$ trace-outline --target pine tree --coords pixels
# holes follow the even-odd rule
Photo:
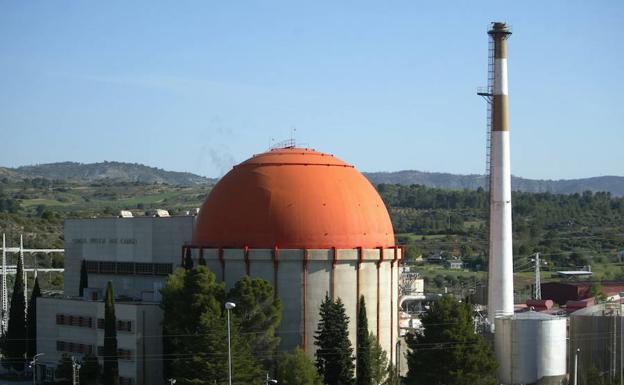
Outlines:
[[[103,361],[103,385],[119,385],[119,378],[118,367],[116,326],[115,303],[112,284],[109,280],[105,297],[104,340],[104,347],[103,352],[104,356]]]
[[[41,292],[38,277],[36,277],[29,302],[27,317],[27,339],[28,337],[27,355],[28,359],[32,359],[32,358],[37,352],[36,344],[37,334],[37,330],[36,325],[37,319],[36,302],[37,298],[41,296]]]
[[[79,292],[79,296],[82,297],[84,294],[84,289],[88,287],[88,274],[86,268],[86,261],[82,260],[80,272]]]
[[[278,384],[283,385],[323,385],[323,384],[314,364],[301,348],[297,347],[292,354],[284,353],[280,356],[277,366],[276,377]]]
[[[10,305],[8,325],[5,344],[4,355],[9,367],[11,367],[15,370],[20,371],[24,370],[24,356],[26,352],[26,345],[27,329],[25,309],[24,284],[23,277],[23,268],[21,258],[18,258],[14,285]]]
[[[356,339],[357,343],[356,348],[356,385],[372,385],[371,370],[371,342],[369,338],[368,323],[366,311],[365,299],[363,295],[360,298],[359,303]]]
[[[237,304],[233,311],[241,320],[241,332],[247,335],[247,339],[252,353],[258,362],[262,364],[265,370],[272,372],[274,365],[274,359],[280,340],[276,333],[282,318],[282,304],[280,299],[275,297],[273,285],[264,279],[246,277],[236,283],[228,295],[228,299]]]
[[[354,385],[354,378],[353,349],[349,340],[348,327],[349,318],[346,315],[344,305],[340,299],[333,303],[327,294],[320,307],[320,319],[315,336],[315,345],[317,346],[316,357],[316,365],[326,385]]]
[[[497,385],[496,376],[497,364],[491,349],[483,337],[475,333],[471,305],[466,303],[460,303],[452,297],[447,295],[434,302],[430,308],[421,319],[424,330],[423,334],[408,334],[407,343],[410,350],[408,354],[408,372],[406,380],[406,385]]]
[[[168,278],[165,287],[161,290],[162,298],[161,306],[164,310],[163,333],[168,336],[165,340],[165,356],[174,358],[165,361],[167,378],[176,378],[178,385],[211,383],[214,379],[219,383],[227,383],[227,320],[223,305],[225,301],[224,284],[216,281],[215,275],[204,266],[198,266],[190,270],[178,269]],[[233,312],[231,319],[231,338],[233,383],[263,385],[263,372],[252,356],[247,337],[241,335],[241,319]]]

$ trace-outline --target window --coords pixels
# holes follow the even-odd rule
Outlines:
[[[136,263],[136,274],[150,275],[154,273],[154,264],[148,263]]]
[[[118,348],[117,353],[117,358],[120,360],[132,360],[132,351],[129,349]],[[97,355],[101,357],[104,356],[104,346],[97,346]]]
[[[100,262],[100,273],[105,274],[115,274],[116,272],[116,263],[114,262]]]
[[[168,275],[172,273],[172,264],[164,263],[156,263],[155,266],[155,274],[158,275]]]
[[[99,273],[99,262],[95,261],[85,261],[85,266],[87,273]]]
[[[134,383],[132,378],[126,377],[119,377],[119,385],[133,385]]]
[[[134,274],[135,266],[135,264],[131,262],[118,262],[117,265],[117,269],[116,267],[117,274]]]
[[[71,315],[63,314],[56,314],[56,324],[59,325],[71,326],[93,328],[93,317]]]
[[[130,321],[118,320],[117,323],[117,329],[118,331],[122,331],[131,332],[132,330],[132,322]]]
[[[92,353],[93,349],[92,345],[63,341],[57,341],[56,343],[57,347],[57,351],[75,353],[88,354]]]
[[[117,320],[117,330],[120,331],[128,332],[132,332],[132,321],[128,320]],[[97,328],[100,329],[104,329],[105,327],[105,320],[102,318],[98,318],[97,321]]]

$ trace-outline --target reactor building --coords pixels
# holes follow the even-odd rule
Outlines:
[[[355,346],[358,299],[362,294],[366,301],[369,328],[377,337],[383,348],[395,362],[395,345],[398,340],[398,294],[399,264],[403,251],[395,245],[393,228],[388,212],[381,198],[369,181],[351,165],[333,156],[309,149],[287,146],[256,155],[236,166],[215,185],[200,210],[193,235],[193,244],[184,248],[183,256],[189,251],[196,261],[202,256],[209,267],[229,288],[244,276],[258,277],[271,282],[283,303],[283,319],[278,333],[282,339],[281,349],[288,350],[300,346],[312,357],[315,351],[314,336],[319,320],[319,307],[326,294],[343,302],[350,320],[349,331],[351,341]]]

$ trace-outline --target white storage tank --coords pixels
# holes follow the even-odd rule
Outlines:
[[[504,384],[534,384],[538,382],[558,383],[566,376],[566,319],[551,315],[530,311],[523,313],[518,313],[514,315],[496,318],[495,323],[495,349],[499,365],[498,372],[499,381]]]

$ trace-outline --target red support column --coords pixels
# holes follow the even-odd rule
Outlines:
[[[274,276],[274,296],[277,297],[279,292],[278,281],[279,258],[279,250],[277,245],[275,245],[273,250],[273,254]]]
[[[249,276],[250,276],[250,267],[249,252],[249,248],[248,246],[244,246],[244,256],[246,275]]]
[[[219,248],[218,251],[218,255],[221,267],[221,271],[222,275],[221,277],[223,282],[225,282],[225,267],[224,252],[223,248]]]
[[[337,247],[332,247],[333,255],[332,266],[330,278],[331,281],[330,286],[331,296],[333,302],[335,299],[335,268],[337,263],[338,257],[338,252],[336,248]]]
[[[303,260],[302,283],[303,308],[303,336],[302,347],[305,352],[307,352],[307,284],[308,262],[309,253],[308,249],[304,249]]]

